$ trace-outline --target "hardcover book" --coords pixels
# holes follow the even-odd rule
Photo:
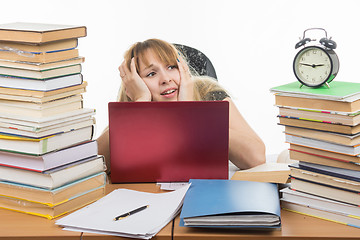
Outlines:
[[[289,188],[285,188],[280,191],[283,197],[279,200],[287,200],[285,201],[296,203],[314,208],[319,208],[323,209],[340,214],[357,216],[360,217],[360,207],[350,204],[343,203],[338,201],[335,201],[325,198],[293,190]]]
[[[29,185],[0,181],[0,197],[6,197],[19,199],[29,201],[36,203],[43,204],[49,206],[53,206],[61,204],[71,200],[71,199],[88,192],[98,188],[104,187],[106,183],[106,172],[101,172],[83,178],[51,190],[34,187]]]
[[[96,188],[82,194],[80,194],[62,203],[55,205],[51,205],[29,201],[15,198],[0,196],[0,208],[11,210],[24,213],[52,219],[56,218],[70,212],[78,209],[99,199],[105,195],[105,186]]]
[[[269,92],[275,93],[282,96],[289,96],[306,98],[321,99],[333,100],[340,101],[350,101],[350,102],[355,100],[360,99],[360,83],[350,82],[334,81],[330,84],[330,88],[324,85],[316,88],[304,86],[300,87],[300,82],[293,82],[279,86],[271,88]]]
[[[96,140],[87,142],[75,145],[55,151],[50,152],[42,155],[37,156],[31,155],[0,151],[0,165],[29,170],[39,172],[44,172],[54,168],[58,167],[85,159],[97,156],[98,150]]]
[[[315,195],[317,196],[326,198],[345,203],[360,206],[360,192],[358,191],[349,190],[344,188],[337,187],[330,185],[307,180],[299,178],[292,177],[291,182],[291,188],[297,191]]]
[[[14,22],[12,23],[0,24],[0,40],[3,41],[19,42],[26,43],[31,43],[36,44],[60,40],[75,38],[85,37],[87,34],[85,26],[67,25],[54,24],[40,23],[18,22]]]
[[[16,52],[40,53],[45,52],[49,52],[61,50],[67,50],[76,48],[78,45],[78,39],[76,38],[72,38],[74,39],[69,39],[56,41],[40,44],[26,44],[15,42],[0,41],[0,50],[4,50]],[[2,66],[1,64],[0,62],[0,66]]]
[[[3,151],[15,152],[20,153],[32,155],[41,155],[53,151],[68,147],[77,144],[91,140],[93,136],[94,132],[94,126],[90,126],[84,128],[78,129],[71,131],[50,136],[39,139],[30,138],[21,136],[17,136],[4,134],[0,134],[0,150]]]
[[[84,57],[75,57],[77,58],[66,59],[64,60],[47,63],[38,63],[28,62],[14,61],[2,59],[0,59],[0,66],[21,69],[32,70],[39,71],[44,70],[61,67],[84,63],[85,59]]]
[[[6,77],[0,76],[0,87],[9,88],[23,89],[27,90],[44,91],[50,91],[72,86],[79,85],[83,83],[83,78],[82,74],[76,74],[72,75],[46,79],[47,80],[37,80],[25,78],[10,77]]]
[[[79,64],[75,64],[77,65],[73,65],[55,68],[44,70],[37,71],[33,70],[19,69],[15,68],[3,67],[0,66],[0,75],[24,78],[37,79],[46,79],[70,75],[77,74],[81,73],[81,65]]]
[[[80,179],[97,173],[102,172],[106,169],[103,156],[99,155],[98,156],[91,158],[84,159],[76,162],[67,164],[44,172],[39,172],[16,168],[10,167],[0,166],[0,176],[3,181],[24,184],[45,189],[54,189],[64,185]]]

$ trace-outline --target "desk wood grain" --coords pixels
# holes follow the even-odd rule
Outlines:
[[[17,240],[32,239],[40,240],[44,239],[69,240],[79,240],[81,237],[81,232],[75,232],[62,230],[62,228],[55,224],[56,219],[54,220],[50,220],[40,217],[22,213],[15,212],[13,211],[0,209],[0,240]],[[154,184],[108,184],[106,187],[106,194],[118,188],[126,188],[141,191],[158,193],[163,192],[159,187]],[[166,240],[171,239],[172,233],[172,221],[167,226],[160,231],[153,239],[156,240]],[[123,239],[129,240],[129,238],[123,238],[112,236],[97,234],[83,233],[82,239],[110,239],[119,240]]]
[[[80,232],[75,232],[65,231],[60,227],[55,224],[55,220],[49,220],[45,218],[40,217],[22,213],[15,212],[13,211],[0,209],[0,240],[6,240],[35,239],[49,239],[54,238],[61,240],[61,239],[72,240],[80,240]]]
[[[360,239],[360,229],[312,217],[290,212],[289,211],[281,210],[282,226],[281,230],[259,231],[228,229],[191,228],[187,227],[180,227],[179,224],[180,219],[178,216],[175,220],[174,231],[174,240],[201,240],[224,239],[228,240],[233,239],[269,240],[282,239],[294,239],[298,240],[302,239],[311,240],[316,240],[325,239],[329,240]]]

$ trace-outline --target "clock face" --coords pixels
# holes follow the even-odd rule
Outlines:
[[[293,66],[295,75],[302,84],[309,86],[319,86],[325,83],[330,77],[332,72],[333,64],[332,60],[329,54],[322,48],[314,46],[310,46],[312,47],[307,47],[301,50],[295,57]]]

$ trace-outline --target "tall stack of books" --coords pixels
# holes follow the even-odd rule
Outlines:
[[[290,158],[300,162],[290,165],[291,173],[291,184],[289,188],[282,190],[282,207],[288,210],[360,228],[360,102],[360,83],[342,82],[332,82],[329,87],[323,86],[316,88],[300,87],[300,83],[295,82],[273,88],[269,91],[275,93],[276,104],[279,108],[279,123],[285,127],[286,142],[290,143]]]
[[[104,196],[104,188],[106,181],[103,157],[98,155],[96,140],[92,141],[95,125],[95,110],[83,108],[82,94],[86,89],[87,83],[82,80],[81,68],[84,58],[79,56],[78,47],[78,38],[86,36],[86,27],[62,25],[30,23],[12,23],[8,24],[0,24],[0,177],[0,208],[37,215],[51,219],[81,207]]]

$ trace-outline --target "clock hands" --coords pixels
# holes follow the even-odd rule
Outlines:
[[[313,64],[299,63],[300,64],[305,66],[309,66],[313,68],[320,66],[324,66],[324,64]]]

